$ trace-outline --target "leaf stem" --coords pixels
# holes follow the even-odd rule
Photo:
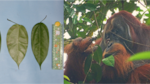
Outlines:
[[[47,14],[45,17],[41,22],[45,20],[47,16]]]
[[[90,67],[84,79],[83,84],[85,83],[87,76],[89,73],[91,69],[92,65],[93,58],[94,54],[92,47],[90,45],[90,47],[92,50],[92,58],[91,62]]]
[[[13,23],[17,24],[17,23],[9,19],[6,19],[9,21]]]

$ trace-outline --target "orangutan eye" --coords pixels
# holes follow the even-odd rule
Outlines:
[[[107,38],[106,41],[107,45],[110,41],[110,38]]]

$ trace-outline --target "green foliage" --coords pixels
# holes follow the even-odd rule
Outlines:
[[[94,53],[93,59],[99,64],[101,63],[102,57],[102,51],[100,46],[98,46],[98,48]]]
[[[91,68],[92,71],[92,75],[96,82],[98,83],[100,80],[102,76],[102,69],[99,64],[93,64]]]
[[[93,79],[97,82],[99,82],[101,78],[102,74],[102,70],[99,64],[100,64],[100,63],[102,59],[102,51],[100,47],[98,45],[98,49],[91,55],[86,58],[84,67],[84,71],[87,76],[86,79],[87,83],[88,82],[92,81]],[[97,63],[92,63],[92,60],[95,60],[96,62]]]
[[[36,26],[35,24],[32,30],[31,36],[31,40],[32,50],[35,57],[40,67],[41,70],[41,66],[46,57],[47,57],[49,44],[49,36],[48,29],[46,25],[44,23],[40,22],[41,23],[37,23]]]
[[[137,53],[131,56],[128,60],[129,61],[144,60],[149,60],[150,58],[150,51],[147,51],[143,52]]]
[[[84,70],[85,74],[87,74],[90,68],[90,67],[92,60],[92,55],[91,55],[87,57],[85,61]]]
[[[69,81],[65,80],[64,79],[64,84],[71,84]]]
[[[136,0],[130,0],[130,2],[128,2],[125,0],[123,6],[121,0],[83,0],[82,3],[76,4],[73,3],[77,0],[71,0],[71,2],[67,0],[68,1],[64,1],[64,25],[65,31],[63,32],[68,32],[71,37],[69,40],[74,39],[78,37],[80,37],[84,38],[88,36],[93,36],[93,32],[94,32],[99,29],[100,29],[98,36],[95,37],[101,37],[101,35],[103,28],[105,24],[104,21],[107,21],[106,14],[107,16],[108,11],[111,11],[113,15],[114,14],[116,9],[119,9],[119,11],[124,10],[125,10],[132,13],[135,10],[139,12],[143,12],[144,13],[139,13],[137,14],[137,18],[141,19],[145,14],[146,11],[144,11],[134,3],[138,1]],[[98,78],[100,79],[101,78],[97,76],[98,73],[100,77],[101,75],[101,71],[99,65],[101,61],[106,65],[114,67],[115,61],[113,56],[109,56],[109,57],[102,60],[102,52],[100,48],[92,55],[87,57],[84,68],[85,73],[87,76],[86,80],[87,82],[93,80],[94,78],[97,82],[99,81]],[[150,25],[150,19],[148,19],[150,18],[146,19],[145,18],[146,24]],[[96,70],[92,67],[99,67],[99,72],[96,72]],[[95,60],[97,65],[93,65],[92,60]],[[150,17],[150,14],[146,14],[147,17]],[[150,5],[149,2],[150,1],[147,1],[147,5]],[[66,44],[70,42],[65,41],[65,45]],[[79,17],[79,12],[82,15],[80,16]],[[69,19],[69,22],[67,22],[67,19]],[[148,8],[148,12],[150,12],[149,10]],[[96,73],[94,73],[95,70]],[[88,23],[90,24],[87,24]]]
[[[113,55],[112,55],[108,57],[103,59],[102,60],[103,63],[108,66],[114,67],[115,63],[115,60]]]
[[[68,80],[69,81],[70,81],[69,77],[65,75],[64,74],[64,78]]]
[[[147,25],[150,25],[150,19],[148,18],[146,19],[145,20]],[[150,13],[150,9],[148,9],[149,14],[148,12],[148,14],[145,14],[145,16],[150,17]]]
[[[106,15],[109,9],[113,14],[115,13],[114,9],[118,8],[120,10],[124,9],[125,10],[131,12],[135,11],[133,10],[141,11],[134,2],[136,1],[125,2],[127,1],[124,2],[123,7],[120,0],[110,0],[112,1],[104,0],[83,0],[82,3],[76,4],[73,3],[77,0],[66,0],[68,1],[64,1],[64,24],[65,32],[68,32],[71,37],[70,39],[74,39],[78,37],[80,37],[84,38],[88,36],[93,36],[93,32],[100,28],[100,32],[98,33],[102,33],[103,28],[104,24],[103,21],[106,21]],[[141,18],[143,16],[139,14],[139,18]],[[69,23],[67,25],[67,19],[69,19]],[[80,16],[79,17],[79,12],[82,15]],[[100,34],[98,34],[98,37],[100,37]],[[89,23],[91,24],[86,24]],[[82,30],[84,31],[81,31]]]
[[[28,35],[26,30],[24,26],[23,25],[15,24],[13,26],[12,25],[8,31],[7,36],[7,44],[8,50],[13,60],[17,63],[19,69],[20,62],[21,63],[25,56],[27,50],[28,44]]]

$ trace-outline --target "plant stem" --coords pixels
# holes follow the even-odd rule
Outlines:
[[[9,21],[13,23],[17,24],[17,23],[9,19],[6,19]]]
[[[45,20],[47,16],[47,14],[45,17],[41,22]]]

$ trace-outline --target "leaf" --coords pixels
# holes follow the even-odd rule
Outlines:
[[[21,63],[25,56],[27,50],[28,44],[28,35],[26,30],[24,26],[23,25],[15,24],[13,26],[12,25],[8,31],[7,36],[7,44],[8,50],[13,60],[17,63],[19,69],[20,62]]]
[[[111,56],[110,56],[106,58],[102,59],[102,62],[106,65],[114,67],[115,61],[114,57],[113,56],[112,54]]]
[[[80,18],[78,22],[81,23],[83,23],[82,19]]]
[[[78,84],[83,84],[83,81],[78,81]]]
[[[89,70],[92,59],[92,58],[91,54],[89,57],[88,55],[85,61],[84,70],[84,71],[86,75]]]
[[[129,61],[142,60],[146,60],[150,59],[150,51],[145,51],[143,52],[137,53],[131,56],[128,60]]]
[[[70,17],[75,13],[74,9],[70,8],[70,5],[66,3],[64,3],[64,7],[67,11],[68,12]]]
[[[65,75],[64,74],[64,78],[68,80],[69,81],[70,81],[69,77]]]
[[[150,19],[149,18],[145,20],[147,25],[150,25]]]
[[[83,19],[84,21],[92,23],[92,22],[89,18],[85,17]]]
[[[134,10],[138,8],[138,6],[133,2],[135,1],[130,1],[129,3],[125,2],[124,5],[124,10],[125,10],[132,13]]]
[[[86,36],[86,32],[77,32],[77,36],[80,37],[85,38]]]
[[[84,4],[84,6],[87,10],[88,9],[92,11],[96,10],[97,5],[89,3],[85,3],[87,4]]]
[[[100,46],[99,45],[97,49],[94,53],[93,59],[97,62],[99,63],[97,64],[100,64],[102,59],[102,50]]]
[[[93,75],[90,71],[87,75],[86,81],[89,82],[93,80],[94,78],[93,79]]]
[[[105,7],[107,2],[106,1],[106,0],[100,0],[101,4],[102,3]]]
[[[73,20],[73,24],[76,24],[77,22],[77,15],[74,15],[73,19],[71,20]]]
[[[147,1],[147,5],[150,5],[150,1],[149,0],[145,0]]]
[[[139,7],[138,6],[137,11],[142,12],[143,10]]]
[[[64,79],[64,84],[71,84],[69,81],[65,80]]]
[[[75,7],[77,11],[84,13],[87,11],[85,11],[86,7],[85,9],[84,5],[79,6],[81,5],[73,5],[74,9]]]
[[[41,23],[37,23],[36,26],[35,24],[32,30],[31,36],[31,40],[32,50],[35,57],[40,67],[41,70],[41,66],[46,57],[47,57],[49,45],[49,36],[48,29],[46,25],[44,23],[40,22]]]
[[[99,82],[102,76],[102,67],[101,69],[100,65],[96,64],[92,64],[92,67],[91,67],[93,74],[93,76],[96,82]]]
[[[69,2],[74,2],[76,0],[66,0]]]
[[[71,11],[69,15],[71,18],[74,14],[76,12],[72,9],[69,10]]]

